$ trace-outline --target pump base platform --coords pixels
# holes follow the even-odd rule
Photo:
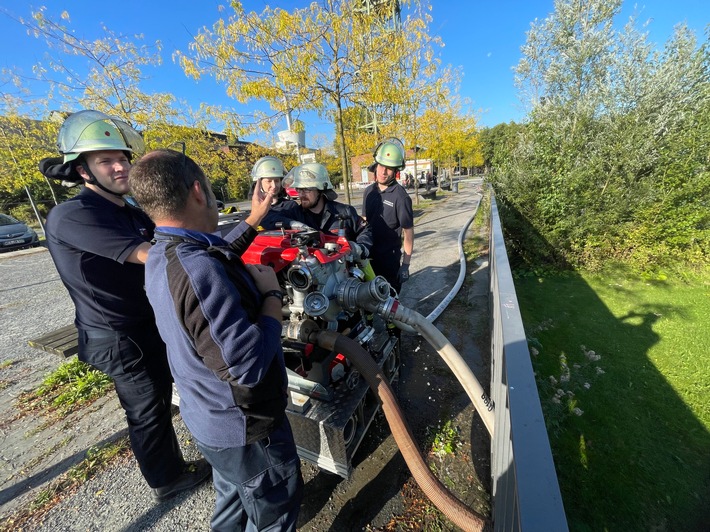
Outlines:
[[[348,478],[352,469],[351,461],[380,407],[380,402],[363,377],[344,379],[337,384],[331,401],[323,401],[292,392],[287,414],[292,427],[299,456],[303,459],[322,469],[339,475],[344,478]],[[398,376],[400,361],[398,340],[390,336],[385,331],[378,334],[369,342],[368,349],[391,384]]]

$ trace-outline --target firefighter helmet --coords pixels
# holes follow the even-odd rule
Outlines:
[[[293,168],[286,177],[287,186],[299,189],[315,188],[323,192],[328,200],[332,200],[336,199],[337,195],[331,182],[327,170],[324,165],[317,163],[304,163]]]
[[[276,157],[270,156],[266,156],[259,159],[254,165],[251,172],[252,180],[255,182],[262,178],[271,179],[276,179],[274,178],[282,179],[286,173],[282,162]]]
[[[402,142],[398,139],[393,137],[389,137],[380,142],[376,148],[373,154],[375,162],[384,166],[400,170],[405,167],[405,150]]]
[[[107,150],[115,150],[127,152],[131,154],[144,151],[144,141],[138,132],[125,122],[97,111],[86,110],[71,114],[64,122],[60,129],[57,142],[57,148],[64,157],[64,163],[75,160],[83,153]]]

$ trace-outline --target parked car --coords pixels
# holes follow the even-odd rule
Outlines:
[[[26,225],[13,217],[5,214],[0,214],[0,251],[6,251],[29,247],[34,247],[40,244],[37,233]]]

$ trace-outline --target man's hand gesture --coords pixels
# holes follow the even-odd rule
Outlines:
[[[246,221],[248,224],[255,228],[259,226],[264,218],[270,210],[273,197],[273,192],[264,193],[258,185],[255,186],[251,204],[251,212]]]

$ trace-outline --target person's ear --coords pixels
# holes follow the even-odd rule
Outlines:
[[[82,179],[88,180],[90,177],[86,171],[83,164],[80,164],[75,167],[76,171]]]
[[[198,180],[194,180],[190,188],[190,194],[200,203],[206,203],[206,197],[200,184]]]
[[[196,199],[200,205],[206,205],[208,208],[211,204],[211,200],[208,192],[206,188],[196,179],[191,187],[191,193],[195,194]]]

